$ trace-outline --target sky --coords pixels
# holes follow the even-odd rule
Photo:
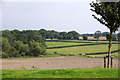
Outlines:
[[[0,9],[0,10],[2,9],[2,13],[0,13],[0,17],[2,17],[2,20],[1,19],[0,22],[2,21],[2,26],[0,29],[3,30],[11,30],[15,29],[22,30],[37,30],[41,29],[52,30],[60,31],[58,32],[66,31],[66,32],[74,30],[81,34],[88,33],[93,33],[98,30],[102,31],[103,32],[109,31],[105,26],[101,24],[96,20],[92,17],[93,12],[90,10],[91,8],[89,4],[90,4],[91,0],[54,0],[49,1],[47,0],[28,0],[30,1],[24,0],[10,0],[12,1],[7,0],[3,0],[2,5],[0,2],[0,6],[3,6]]]

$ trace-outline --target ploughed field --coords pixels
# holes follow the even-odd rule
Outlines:
[[[72,57],[68,56],[70,57],[59,57],[43,58],[25,58],[21,59],[23,58],[15,59],[5,59],[1,60],[2,62],[2,69],[5,70],[24,70],[39,69],[65,69],[80,68],[103,68],[104,66],[103,62],[104,62],[103,58],[92,58],[78,57],[70,56]],[[118,59],[113,59],[113,67],[116,68],[117,68],[118,64]]]

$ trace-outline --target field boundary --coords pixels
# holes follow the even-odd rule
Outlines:
[[[82,42],[70,41],[65,41],[53,40],[48,40],[45,42],[65,42],[78,43],[93,43],[91,44],[84,44],[74,45],[64,46],[52,47],[47,47],[47,49],[51,49],[62,48],[72,47],[83,46],[87,46],[94,45],[98,45],[109,44],[107,43],[99,43],[87,42]],[[114,44],[120,44],[120,43],[111,43]]]
[[[78,41],[65,41],[65,40],[46,40],[46,42],[71,42],[71,43],[93,43],[93,42],[84,42],[84,41],[81,41],[81,42]],[[120,44],[120,43],[112,43],[112,44]],[[100,43],[105,43],[106,44],[105,42],[100,42]],[[116,42],[118,42],[117,40]],[[99,43],[99,42],[98,42]],[[108,43],[107,43],[108,44]]]
[[[86,44],[74,45],[65,46],[53,47],[47,47],[47,49],[51,49],[62,48],[74,47],[81,46],[85,46],[98,45],[104,45],[108,43],[96,43],[98,44],[92,43],[94,44]]]
[[[103,54],[107,54],[109,52],[99,52],[97,53],[85,53],[85,55],[96,55]],[[120,50],[114,50],[116,51],[111,51],[111,53],[113,53],[120,52]],[[81,53],[80,55],[82,55]]]

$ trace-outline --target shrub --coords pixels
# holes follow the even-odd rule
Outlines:
[[[8,58],[10,56],[8,54],[4,52],[0,52],[0,56],[2,56],[2,58]]]

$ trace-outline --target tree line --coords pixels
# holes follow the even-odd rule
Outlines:
[[[52,39],[50,40],[55,39],[79,39],[80,34],[79,33],[75,31],[63,32],[58,32],[53,30],[49,30],[41,29],[42,30],[38,30],[43,37],[47,39]]]
[[[40,33],[36,31],[32,30],[28,30],[24,31],[26,30],[21,31],[17,30],[13,30],[9,31],[10,30],[5,30],[0,32],[2,32],[2,37],[0,37],[0,43],[2,47],[1,50],[0,54],[1,53],[3,58],[12,57],[28,56],[34,56],[45,55],[46,53],[46,46],[44,37],[42,37]]]
[[[91,36],[98,39],[100,36],[106,37],[107,39],[107,34],[108,36],[109,32],[102,32],[98,30],[97,32],[96,30],[94,34],[79,34],[78,32],[74,31],[64,32],[60,32],[52,30],[48,30],[42,29],[40,30],[38,30],[42,36],[46,39],[52,39],[50,40],[55,39],[72,39],[76,40],[79,39],[80,36],[84,37],[83,38],[83,40],[87,40],[87,37]],[[118,36],[118,34],[113,34],[113,35],[112,39],[114,40],[118,40],[116,39]],[[99,33],[98,34],[98,32],[99,32]]]

